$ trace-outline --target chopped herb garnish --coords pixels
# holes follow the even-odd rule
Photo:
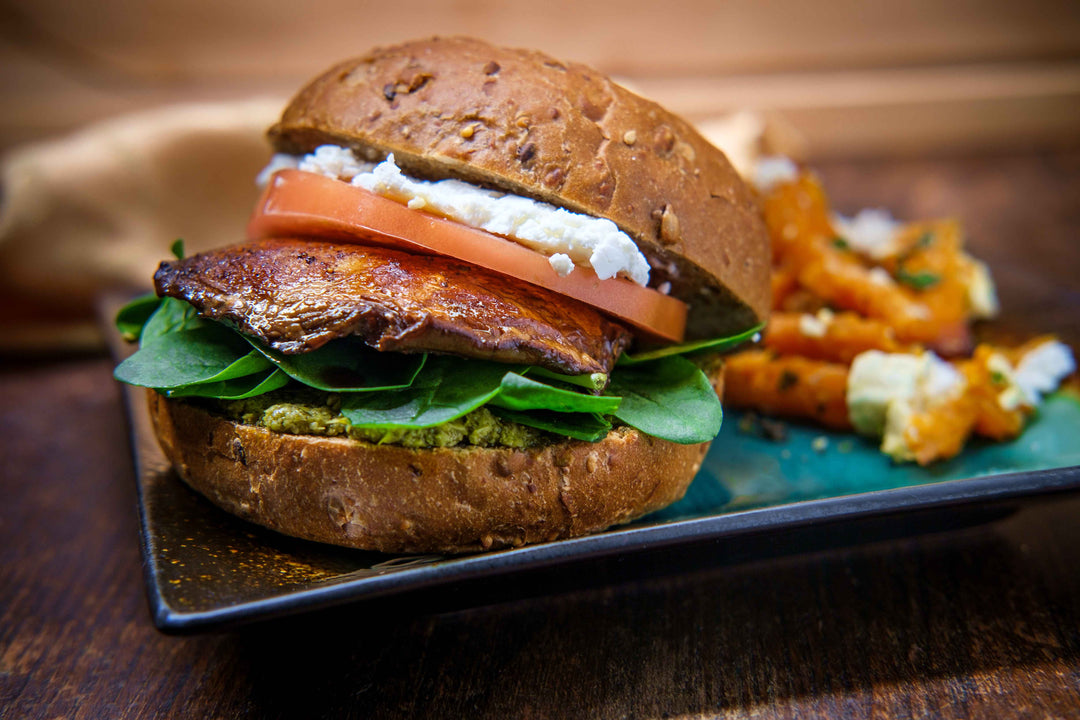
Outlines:
[[[919,237],[916,243],[916,247],[926,248],[933,244],[935,238],[934,233],[928,231]]]
[[[850,245],[847,239],[841,236],[837,236],[832,239],[831,243],[835,248],[846,251],[850,249]]]
[[[909,272],[901,266],[898,269],[896,277],[897,281],[907,285],[917,290],[926,290],[940,282],[941,278],[938,274],[926,271]]]

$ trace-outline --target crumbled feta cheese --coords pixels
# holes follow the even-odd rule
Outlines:
[[[853,250],[874,259],[883,259],[896,253],[895,239],[903,224],[893,219],[889,211],[882,209],[862,209],[852,219],[834,213],[831,218],[833,225]]]
[[[802,314],[799,319],[799,330],[802,335],[809,337],[819,338],[824,337],[827,333],[828,327],[831,323],[834,317],[834,313],[827,308],[821,308],[815,316],[807,313]]]
[[[288,169],[295,169],[300,165],[301,157],[293,155],[279,153],[273,155],[270,161],[256,177],[256,185],[261,188],[267,185],[271,176],[279,170]]]
[[[857,432],[876,437],[882,437],[882,451],[898,460],[912,460],[913,454],[908,444],[908,433],[915,413],[951,400],[966,387],[966,379],[954,366],[928,351],[920,355],[897,353],[893,354],[872,350],[860,354],[854,360],[848,377],[847,398],[850,419]]]
[[[915,411],[913,403],[908,399],[900,399],[889,404],[886,416],[886,421],[882,436],[881,451],[895,460],[909,462],[916,458],[909,444],[906,429],[911,426]]]
[[[1010,362],[1003,354],[996,352],[987,357],[986,368],[991,374],[991,381],[994,386],[1002,388],[997,397],[998,404],[1005,410],[1012,411],[1028,404],[1026,396],[1022,389],[1017,384],[1015,378],[1015,369]]]
[[[670,294],[672,287],[670,282],[665,281],[658,286],[657,289],[661,294],[668,295]]]
[[[624,275],[643,287],[649,282],[649,264],[630,238],[609,220],[575,213],[527,198],[491,191],[460,181],[450,179],[432,182],[413,179],[403,174],[391,155],[385,162],[352,178],[352,184],[405,203],[415,198],[422,198],[427,210],[470,226],[508,237],[545,255],[565,254],[576,264],[591,267],[601,279]]]
[[[849,372],[847,390],[847,399],[850,421],[857,432],[872,436],[881,436],[884,432],[888,407],[895,400],[910,398],[915,394],[924,362],[920,356],[909,354],[893,354],[872,350],[856,355]]]
[[[794,181],[798,178],[799,172],[797,165],[789,158],[782,156],[770,156],[758,159],[753,165],[752,181],[759,191],[764,193],[768,192],[778,185]]]
[[[299,164],[299,169],[305,171],[319,174],[336,179],[350,180],[361,173],[369,171],[374,165],[360,161],[350,149],[333,145],[323,145],[316,148],[314,152],[303,157]]]
[[[971,258],[969,265],[969,269],[964,278],[966,287],[968,304],[974,317],[981,319],[987,319],[995,317],[999,311],[999,304],[994,283],[988,267],[984,262]]]
[[[1023,392],[1030,404],[1034,405],[1041,401],[1042,395],[1054,391],[1063,379],[1076,370],[1076,364],[1070,348],[1059,341],[1051,340],[1037,346],[1022,357],[1016,368],[1014,377],[1017,385]]]
[[[882,267],[877,266],[869,269],[869,280],[875,284],[885,286],[892,285],[894,282],[891,275]]]
[[[610,220],[571,212],[542,202],[485,189],[458,180],[426,181],[414,179],[401,172],[392,155],[378,165],[360,161],[349,148],[324,144],[306,156],[276,155],[258,177],[264,185],[273,173],[282,168],[295,168],[350,182],[354,185],[407,204],[413,210],[423,209],[467,225],[508,237],[550,258],[557,272],[569,273],[578,265],[591,267],[600,279],[623,276],[642,286],[649,284],[649,263],[633,241]],[[678,276],[673,264],[668,269],[672,277]],[[557,254],[565,256],[569,262],[556,258]]]
[[[949,397],[958,389],[962,389],[966,383],[964,376],[955,366],[941,358],[932,352],[926,352],[921,356],[924,360],[925,364],[921,380],[922,384],[919,392],[927,399],[927,404],[933,404],[935,400]]]
[[[573,260],[567,255],[563,253],[557,253],[549,257],[549,262],[552,267],[560,277],[564,277],[570,274],[574,268]]]

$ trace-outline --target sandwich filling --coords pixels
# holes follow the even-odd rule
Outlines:
[[[324,144],[304,156],[277,154],[256,180],[260,185],[266,185],[275,171],[294,168],[349,182],[353,185],[406,204],[410,209],[424,211],[511,239],[545,256],[559,275],[566,276],[577,266],[592,268],[600,279],[624,277],[641,286],[648,286],[650,265],[633,241],[610,220],[571,212],[539,201],[483,188],[455,179],[447,179],[434,182],[413,178],[400,171],[392,154],[379,164],[361,162],[349,148]]]
[[[754,336],[761,325],[734,336],[682,342],[687,305],[646,286],[648,264],[635,247],[630,253],[608,232],[615,224],[550,208],[559,219],[552,225],[525,214],[514,221],[491,211],[489,204],[537,209],[541,204],[447,181],[428,183],[404,177],[392,161],[364,168],[349,151],[324,147],[297,162],[299,169],[279,172],[281,157],[267,169],[275,171],[249,225],[249,241],[187,258],[175,247],[176,260],[162,263],[154,277],[158,297],[140,299],[121,311],[117,325],[141,347],[114,372],[120,381],[153,389],[170,398],[192,398],[235,420],[283,433],[344,436],[369,442],[434,448],[462,444],[525,447],[559,438],[597,441],[622,424],[671,443],[696,444],[713,440],[723,419],[718,396],[699,359],[734,347]],[[451,205],[471,206],[468,217],[489,214],[496,223],[481,231],[429,214],[453,216]],[[551,242],[537,252],[516,244],[537,225]],[[642,337],[667,343],[628,356],[632,328]],[[562,274],[558,255],[566,255],[577,270]],[[470,199],[443,205],[446,190]]]

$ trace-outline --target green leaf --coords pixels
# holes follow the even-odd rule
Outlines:
[[[763,323],[733,336],[703,340],[662,347],[632,356],[625,354],[619,357],[618,365],[632,365],[647,362],[666,357],[695,353],[703,351],[722,352],[729,350],[751,339],[765,327]]]
[[[376,392],[352,392],[342,394],[341,412],[354,426],[373,429],[412,428],[431,427],[457,418],[485,404],[498,393],[503,376],[516,367],[498,363],[473,360],[468,361],[446,356],[431,356],[410,387]]]
[[[607,384],[609,377],[607,373],[588,373],[576,375],[567,375],[555,372],[539,366],[531,366],[522,371],[523,374],[542,377],[581,387],[594,392],[600,392]]]
[[[215,324],[206,324],[195,328],[171,332],[148,340],[145,329],[143,343],[139,350],[121,363],[114,372],[116,379],[129,384],[160,389],[177,389],[187,385],[224,381],[272,369],[272,364],[229,329]]]
[[[584,441],[595,442],[604,438],[613,426],[603,416],[592,413],[562,413],[538,411],[526,412],[519,412],[498,407],[492,407],[492,412],[504,419],[538,429]]]
[[[425,364],[426,354],[380,353],[357,339],[343,337],[313,351],[295,355],[287,355],[249,339],[252,346],[292,378],[311,387],[332,392],[362,392],[409,387]]]
[[[184,241],[182,238],[178,238],[170,245],[170,251],[176,259],[181,260],[185,257],[184,245]]]
[[[620,398],[612,396],[586,394],[572,390],[557,388],[525,377],[519,374],[511,372],[505,375],[500,384],[499,393],[491,400],[492,404],[505,409],[521,411],[532,410],[544,410],[562,413],[589,413],[612,414],[619,405]]]
[[[910,273],[901,266],[898,268],[896,278],[898,282],[905,284],[917,290],[924,290],[934,286],[941,280],[940,275],[932,272],[918,272]]]
[[[158,308],[162,301],[152,292],[134,299],[119,310],[115,318],[115,325],[125,341],[132,342],[139,340],[145,325]]]
[[[280,388],[289,383],[290,377],[279,369],[275,368],[270,371],[217,382],[201,383],[184,386],[180,388],[162,391],[169,397],[186,397],[190,396],[207,397],[228,400],[235,400],[257,396]]]
[[[679,443],[690,444],[712,440],[719,431],[723,416],[720,402],[707,377],[696,365],[682,357],[665,357],[650,363],[621,368],[612,377],[608,392],[619,395],[623,398],[615,417],[649,435]]]
[[[167,297],[162,299],[156,311],[151,315],[142,329],[140,342],[145,343],[174,332],[193,329],[210,325],[210,322],[199,317],[196,309],[187,302],[175,298]]]

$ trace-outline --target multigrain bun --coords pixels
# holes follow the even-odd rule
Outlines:
[[[635,519],[679,500],[699,469],[709,444],[682,445],[650,437],[630,427],[615,428],[600,442],[562,441],[524,450],[480,447],[415,449],[335,437],[284,434],[232,421],[190,404],[148,390],[150,413],[161,447],[183,480],[219,507],[250,521],[291,536],[342,546],[393,553],[435,552],[458,553],[497,549],[584,535]],[[711,378],[719,391],[719,367]]]
[[[470,38],[436,38],[375,50],[364,56],[338,64],[303,88],[268,133],[278,152],[305,153],[322,144],[344,145],[371,160],[382,160],[389,152],[406,172],[429,179],[456,178],[535,198],[573,211],[610,219],[634,240],[653,266],[652,286],[671,283],[671,293],[689,304],[688,338],[725,335],[762,322],[769,306],[769,259],[766,232],[753,197],[724,155],[683,120],[583,65],[561,62],[538,52],[498,48]]]

